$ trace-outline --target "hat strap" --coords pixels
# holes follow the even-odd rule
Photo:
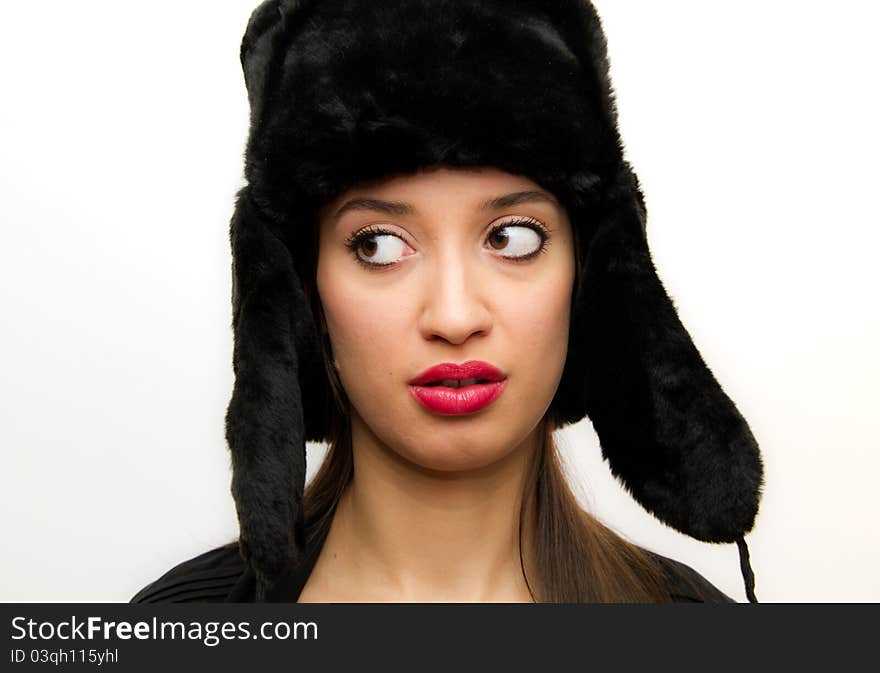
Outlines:
[[[746,595],[750,603],[756,603],[758,602],[754,592],[755,578],[750,564],[748,547],[743,536],[736,540],[739,550],[740,564],[745,586]]]

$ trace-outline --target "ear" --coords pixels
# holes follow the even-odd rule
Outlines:
[[[733,542],[753,527],[764,477],[759,448],[746,422],[707,367],[682,323],[653,266],[645,233],[645,209],[635,176],[625,165],[600,214],[598,225],[587,246],[583,282],[573,311],[571,352],[575,353],[571,369],[567,372],[566,393],[583,405],[594,426],[612,471],[639,503],[665,523],[692,537],[709,542]],[[577,420],[570,409],[567,422]]]
[[[302,500],[306,469],[304,413],[301,390],[300,354],[315,353],[314,325],[288,249],[252,200],[249,186],[240,191],[230,227],[230,237],[233,254],[233,316],[235,385],[226,416],[226,437],[231,453],[233,470],[232,491],[239,514],[241,552],[254,570],[260,586],[269,586],[291,559],[297,560],[304,547]]]

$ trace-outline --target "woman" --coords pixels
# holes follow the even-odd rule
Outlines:
[[[662,521],[693,537],[712,542],[738,542],[748,598],[755,601],[744,535],[754,524],[763,479],[759,451],[746,423],[705,366],[656,276],[646,244],[644,203],[634,173],[623,159],[600,24],[592,6],[582,0],[383,2],[274,0],[255,10],[241,48],[252,114],[245,177],[231,225],[236,382],[227,417],[227,437],[233,457],[233,488],[241,530],[239,541],[185,562],[143,590],[133,600],[613,602],[730,601],[692,569],[627,542],[580,509],[564,481],[552,431],[589,416],[613,471],[638,501]],[[329,455],[304,494],[305,440],[329,440]]]

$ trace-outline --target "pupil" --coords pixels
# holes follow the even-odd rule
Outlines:
[[[375,254],[377,246],[375,240],[371,239],[365,239],[362,243],[362,248],[367,252],[368,256],[372,256]]]

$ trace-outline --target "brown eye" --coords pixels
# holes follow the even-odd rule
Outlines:
[[[371,228],[357,233],[346,241],[346,245],[352,252],[356,260],[367,266],[373,267],[390,266],[404,257],[414,254],[414,250],[398,235],[394,233]]]
[[[509,240],[509,235],[503,233],[505,229],[499,229],[492,232],[489,238],[490,244],[495,249],[500,250],[505,248]]]
[[[533,224],[520,224],[508,223],[492,230],[487,237],[488,243],[492,249],[503,252],[501,256],[510,259],[526,259],[534,256],[543,250],[546,239],[546,235]]]
[[[374,239],[370,238],[364,239],[361,243],[361,249],[368,257],[372,257],[375,253],[378,248],[378,245]]]

